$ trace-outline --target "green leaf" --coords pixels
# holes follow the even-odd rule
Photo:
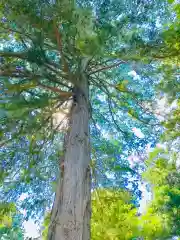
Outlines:
[[[128,167],[123,167],[119,165],[116,166],[112,169],[115,171],[117,171],[122,172],[120,171],[125,172],[130,172],[134,173],[136,172],[132,169]]]
[[[168,3],[172,4],[172,2],[173,4],[175,0],[168,0]]]

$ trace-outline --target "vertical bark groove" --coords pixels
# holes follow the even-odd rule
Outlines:
[[[90,221],[91,209],[90,205],[91,203],[90,199],[91,191],[91,180],[89,164],[90,164],[90,153],[89,120],[88,91],[88,83],[86,78],[82,75],[78,84],[82,87],[76,89],[76,102],[72,108],[71,114],[70,125],[64,159],[64,171],[63,178],[59,182],[52,214],[51,223],[49,230],[48,240],[90,240]]]

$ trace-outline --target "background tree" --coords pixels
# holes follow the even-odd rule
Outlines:
[[[24,238],[24,233],[23,229],[22,224],[23,219],[21,214],[16,210],[15,204],[9,203],[5,203],[1,202],[0,205],[0,237],[2,240],[17,239],[23,240]]]
[[[94,192],[92,196],[92,240],[101,239],[106,239],[110,240],[117,239],[131,239],[134,237],[138,236],[138,225],[137,210],[133,204],[132,205],[132,200],[130,194],[126,191],[121,191],[102,189],[98,189],[100,190]]]
[[[169,154],[162,149],[157,149],[151,153],[148,162],[149,166],[147,170],[144,174],[145,179],[151,184],[152,192],[152,201],[147,208],[146,212],[141,218],[144,228],[142,231],[145,238],[150,239],[167,239],[171,238],[175,236],[180,236],[179,227],[180,229],[180,221],[179,223],[180,215],[179,209],[180,205],[180,175],[177,164],[178,162],[177,156],[175,154]],[[148,225],[154,225],[154,228]],[[146,230],[149,229],[149,231]]]

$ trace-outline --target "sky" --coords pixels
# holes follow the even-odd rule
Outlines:
[[[31,218],[29,221],[24,222],[23,226],[24,225],[25,232],[25,236],[28,237],[36,238],[39,237],[38,227],[37,226]]]
[[[29,237],[36,238],[39,236],[38,227],[34,222],[33,219],[31,219],[27,221],[24,221],[23,225],[25,230],[25,237]],[[19,199],[19,201],[23,201],[24,199],[28,198],[28,194],[27,193],[23,193],[23,195],[22,193]],[[24,215],[26,215],[26,210],[21,210],[21,213]]]

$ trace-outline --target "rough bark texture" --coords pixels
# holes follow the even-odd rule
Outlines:
[[[59,181],[58,187],[52,213],[51,222],[49,229],[48,240],[90,240],[90,214],[91,216],[90,198],[91,192],[90,187],[91,183],[90,178],[90,170],[89,166],[90,160],[90,152],[89,129],[88,84],[87,79],[83,75],[80,77],[79,84],[80,88],[76,88],[76,99],[71,111],[70,127],[66,142],[66,149],[64,159],[64,171],[63,175]]]

